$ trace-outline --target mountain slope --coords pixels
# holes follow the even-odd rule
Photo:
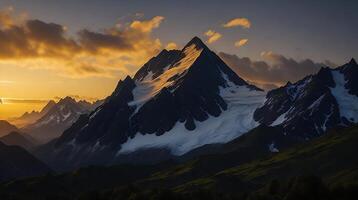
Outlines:
[[[293,84],[289,83],[282,87],[271,91],[267,94],[265,104],[254,112],[254,118],[261,123],[272,126],[281,125],[284,129],[284,133],[296,137],[300,140],[305,140],[319,136],[327,130],[337,126],[348,126],[358,122],[358,94],[357,90],[358,80],[358,66],[353,58],[349,63],[335,69],[323,68],[315,75],[311,75]]]
[[[0,185],[0,193],[28,199],[40,199],[46,197],[63,197],[60,199],[75,199],[81,194],[87,192],[93,195],[102,195],[108,191],[111,195],[105,199],[114,198],[114,194],[121,192],[128,194],[129,190],[121,191],[120,188],[131,183],[128,188],[134,188],[133,184],[137,186],[137,192],[141,193],[152,188],[163,188],[182,193],[186,193],[197,190],[202,190],[208,195],[208,191],[219,191],[229,195],[253,191],[258,192],[257,190],[274,180],[288,186],[298,177],[313,174],[321,177],[329,186],[338,185],[346,187],[350,184],[357,184],[358,170],[357,166],[358,160],[355,154],[357,150],[358,136],[358,126],[333,130],[321,137],[284,151],[255,159],[250,162],[241,163],[227,167],[223,166],[215,169],[215,165],[220,165],[225,157],[236,159],[235,154],[226,153],[213,155],[206,157],[201,158],[202,161],[195,159],[183,164],[163,163],[151,166],[130,166],[126,165],[107,167],[90,167],[78,170],[74,172],[52,176],[30,178]],[[266,129],[261,129],[254,133],[249,133],[248,137],[264,134]],[[231,144],[229,149],[240,149],[237,145]],[[246,140],[243,144],[249,144],[251,140]]]
[[[343,129],[332,130],[325,136],[298,146],[293,147],[288,150],[263,159],[260,159],[231,168],[226,169],[201,179],[191,181],[176,187],[179,190],[190,190],[190,184],[196,182],[198,187],[202,187],[209,186],[206,184],[214,185],[228,178],[232,180],[242,181],[260,186],[264,183],[274,179],[286,180],[292,177],[312,174],[313,175],[323,177],[325,181],[331,185],[345,184],[350,183],[357,183],[358,171],[357,165],[358,161],[354,153],[358,150],[357,146],[358,140],[358,127],[355,126]],[[160,172],[156,176],[160,177]],[[162,177],[163,181],[166,179]]]
[[[253,111],[264,101],[264,93],[259,89],[247,83],[233,72],[226,64],[199,39],[195,37],[180,51],[176,50],[170,51],[163,50],[160,54],[147,62],[136,74],[133,79],[129,76],[119,82],[115,90],[105,103],[89,115],[81,118],[58,139],[53,144],[52,148],[61,155],[65,152],[73,152],[70,157],[65,158],[61,163],[68,163],[80,165],[91,163],[97,163],[120,160],[124,156],[142,149],[167,149],[168,154],[181,155],[195,148],[206,144],[227,142],[258,125],[252,118]]]
[[[14,145],[19,146],[27,150],[30,150],[36,146],[36,143],[25,135],[17,132],[10,132],[9,134],[2,137],[0,137],[0,142],[1,142],[7,145]]]
[[[17,146],[8,146],[0,142],[0,182],[3,181],[15,178],[32,176],[36,176],[40,175],[45,174],[52,171],[48,167],[21,147]]]
[[[39,141],[43,143],[50,141],[50,140],[60,136],[64,130],[71,126],[78,118],[82,114],[87,113],[94,109],[91,103],[84,101],[77,101],[71,97],[67,97],[62,99],[56,104],[51,106],[44,116],[43,116],[34,123],[26,126],[20,130],[27,133],[34,138]]]
[[[18,131],[18,128],[15,126],[4,120],[0,120],[0,137],[1,137],[8,134],[13,131]]]

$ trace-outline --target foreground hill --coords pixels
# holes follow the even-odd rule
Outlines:
[[[11,182],[0,186],[0,194],[4,196],[12,195],[21,199],[39,199],[47,197],[66,199],[74,199],[81,195],[83,199],[126,199],[131,196],[135,199],[158,199],[163,195],[171,199],[222,199],[245,199],[260,194],[276,199],[354,199],[352,195],[357,196],[358,172],[358,159],[355,153],[358,149],[358,125],[353,127],[333,130],[320,138],[312,140],[281,152],[268,155],[263,155],[251,161],[231,166],[224,164],[220,167],[222,161],[226,156],[235,161],[235,149],[241,149],[232,144],[226,149],[230,152],[201,157],[182,164],[166,163],[149,166],[136,166],[124,165],[115,167],[93,167],[81,169],[74,172],[61,175],[37,177]],[[153,190],[160,187],[165,190]],[[133,183],[129,188],[127,183]],[[255,135],[260,134],[251,132]]]
[[[1,137],[8,134],[13,131],[19,131],[19,129],[15,126],[11,124],[7,121],[3,120],[0,120],[0,137]]]
[[[14,145],[19,146],[27,150],[30,150],[34,148],[37,144],[35,140],[31,138],[31,136],[17,132],[10,132],[9,134],[2,137],[0,137],[0,142],[1,142],[7,145]]]
[[[0,182],[11,179],[22,177],[37,176],[45,174],[52,171],[46,165],[22,148],[18,146],[9,146],[4,144],[0,141]]]

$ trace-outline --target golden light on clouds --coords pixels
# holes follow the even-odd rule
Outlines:
[[[165,49],[170,50],[177,49],[178,47],[176,43],[173,42],[169,42],[171,43],[168,43]]]
[[[78,32],[77,39],[73,38],[67,34],[67,28],[59,24],[44,22],[40,20],[26,20],[14,23],[12,9],[5,9],[0,12],[0,64],[7,65],[16,65],[28,68],[36,69],[41,68],[58,71],[61,75],[73,77],[103,76],[108,77],[112,75],[114,71],[127,72],[132,71],[133,65],[138,67],[155,54],[162,48],[160,40],[152,37],[151,33],[154,29],[159,27],[164,18],[161,16],[156,16],[151,19],[142,21],[136,20],[123,27],[118,28],[115,25],[101,32],[84,29]]]
[[[222,36],[221,34],[212,30],[207,30],[209,31],[205,32],[205,36],[209,37],[208,38],[207,42],[210,44],[215,42],[221,38]]]
[[[239,48],[240,47],[246,45],[248,41],[248,39],[241,39],[237,41],[234,43],[235,46]]]
[[[158,28],[161,23],[164,19],[164,17],[162,16],[157,16],[147,21],[142,21],[136,20],[131,23],[130,27],[133,29],[138,30],[142,32],[148,33],[152,31],[153,29]]]
[[[24,111],[40,110],[43,105],[42,101],[36,104],[17,101],[10,101],[10,99],[51,99],[55,96],[65,97],[69,94],[73,94],[95,98],[104,98],[112,92],[118,80],[126,75],[131,75],[150,58],[157,54],[163,48],[160,40],[152,35],[153,30],[159,27],[164,19],[163,15],[145,19],[130,19],[118,27],[114,21],[113,26],[100,31],[96,31],[88,29],[82,29],[74,35],[69,34],[69,30],[63,25],[29,18],[24,14],[17,14],[12,7],[0,10],[0,98],[6,99],[7,104],[0,104],[0,119],[21,115]]]
[[[250,28],[251,26],[251,22],[246,18],[237,18],[233,19],[224,24],[223,23],[223,27],[228,28],[240,26],[244,28]]]

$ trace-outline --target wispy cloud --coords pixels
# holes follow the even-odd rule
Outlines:
[[[14,81],[8,80],[0,80],[0,84],[2,85],[6,85],[16,83]]]
[[[46,103],[50,100],[44,99],[29,99],[13,98],[1,98],[1,103],[4,104],[14,104],[18,103],[25,104],[41,104]]]
[[[244,28],[250,28],[251,26],[251,22],[246,18],[234,18],[236,19],[231,19],[231,20],[224,24],[223,23],[223,27],[228,28],[240,26]]]
[[[235,46],[239,48],[240,47],[245,45],[246,43],[247,45],[248,39],[242,39],[237,41],[234,43]]]
[[[222,36],[220,33],[216,32],[213,30],[208,30],[208,31],[204,33],[208,38],[207,42],[210,44],[215,42],[221,38]]]

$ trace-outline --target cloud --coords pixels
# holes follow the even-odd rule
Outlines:
[[[66,97],[70,97],[76,100],[77,101],[85,100],[86,101],[90,102],[94,102],[101,99],[98,99],[100,98],[86,96],[74,95],[67,95],[62,97],[58,96],[55,96],[53,99],[56,101],[58,101]]]
[[[240,47],[244,45],[248,42],[248,39],[242,39],[240,40],[235,42],[234,45],[239,48]]]
[[[246,57],[241,58],[236,55],[229,54],[221,52],[220,51],[219,55],[235,72],[243,78],[252,82],[260,84],[266,84],[280,86],[284,84],[289,81],[295,82],[301,79],[307,75],[312,74],[318,72],[321,67],[326,66],[326,63],[317,63],[309,59],[306,59],[301,61],[297,61],[291,58],[286,58],[285,56],[271,52],[264,52],[261,54],[262,58],[267,61],[252,61],[250,58]]]
[[[0,64],[10,66],[19,66],[34,69],[41,68],[51,70],[58,71],[61,76],[66,76],[77,78],[91,76],[103,76],[110,77],[117,73],[129,74],[134,73],[133,69],[140,66],[147,60],[154,55],[159,52],[162,47],[160,40],[152,37],[152,31],[159,27],[164,18],[161,16],[156,16],[150,19],[141,21],[137,19],[127,23],[123,26],[119,27],[115,25],[101,31],[97,31],[86,29],[80,30],[75,37],[71,37],[67,32],[67,28],[59,24],[46,22],[36,19],[25,19],[19,20],[15,18],[12,10],[2,10],[0,13]]]
[[[7,8],[0,10],[0,25],[5,28],[10,27],[14,23],[12,15],[13,9],[13,7],[7,7]]]
[[[167,44],[166,49],[169,50],[177,49],[178,47],[176,43],[172,42],[171,42]]]
[[[204,33],[208,38],[207,42],[210,44],[217,41],[218,40],[223,36],[219,33],[212,30],[208,30],[208,31]]]
[[[223,23],[223,27],[228,28],[239,26],[243,27],[244,28],[250,28],[251,26],[251,22],[246,18],[236,18],[234,19],[233,19],[224,24]]]
[[[14,104],[18,103],[25,104],[41,104],[46,103],[50,100],[40,99],[25,99],[9,98],[1,98],[1,102],[3,102],[0,104]]]
[[[151,32],[154,28],[158,28],[161,23],[164,19],[164,17],[162,16],[157,16],[147,21],[142,21],[136,20],[131,23],[130,26],[133,29],[138,30],[145,33]]]
[[[6,80],[0,80],[0,85],[3,84],[3,85],[14,84],[15,82],[14,81]]]

